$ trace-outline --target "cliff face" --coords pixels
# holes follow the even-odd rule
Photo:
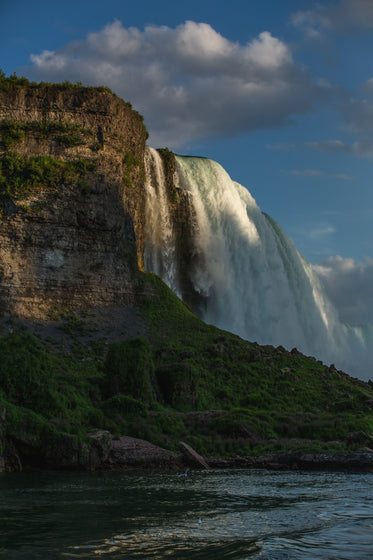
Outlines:
[[[144,156],[146,133],[141,117],[126,103],[103,88],[78,88],[68,89],[58,86],[19,87],[12,91],[0,93],[0,314],[30,317],[46,317],[53,308],[61,306],[78,308],[131,302],[141,292],[137,271],[142,269],[144,205]]]

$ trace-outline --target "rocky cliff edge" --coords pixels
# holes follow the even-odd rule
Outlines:
[[[104,88],[89,88],[31,84],[0,92],[0,314],[23,317],[47,318],[53,309],[69,306],[75,308],[128,303],[141,296],[142,284],[138,282],[138,270],[142,269],[144,196],[144,152],[147,133],[141,117],[131,106]]]

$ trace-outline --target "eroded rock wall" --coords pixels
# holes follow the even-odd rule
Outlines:
[[[75,164],[80,160],[85,170],[76,181],[76,175],[52,188],[43,184],[43,180],[27,192],[7,193],[4,181],[0,198],[0,314],[30,317],[46,317],[54,307],[63,306],[78,308],[131,302],[142,293],[138,270],[142,268],[144,204],[144,172],[143,163],[146,133],[141,116],[131,109],[130,105],[104,89],[84,88],[63,89],[57,86],[41,87],[20,87],[9,92],[0,92],[0,157],[30,158],[48,156],[60,162]]]

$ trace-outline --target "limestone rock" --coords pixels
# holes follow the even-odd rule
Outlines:
[[[113,467],[119,468],[128,467],[160,467],[167,468],[174,467],[180,463],[179,456],[177,453],[167,450],[144,440],[127,436],[123,436],[116,440],[112,441],[109,459],[109,464]]]
[[[199,468],[208,469],[210,468],[208,464],[204,458],[195,451],[192,447],[187,444],[183,442],[179,442],[179,448],[181,452],[189,465]]]
[[[24,158],[49,156],[60,162],[86,161],[95,163],[95,172],[88,171],[80,183],[62,183],[53,189],[40,185],[23,195],[21,199],[0,197],[0,314],[8,316],[47,318],[52,309],[61,306],[77,309],[130,303],[141,297],[147,297],[138,278],[138,271],[141,267],[144,241],[143,222],[145,199],[143,162],[146,137],[146,130],[139,115],[125,102],[107,91],[91,88],[62,89],[57,86],[45,87],[21,87],[11,92],[0,92],[0,128],[7,122],[15,123],[24,128],[23,138],[11,145],[11,152]],[[53,127],[66,126],[76,127],[83,140],[77,145],[62,145]],[[0,135],[0,158],[8,154],[10,149]]]

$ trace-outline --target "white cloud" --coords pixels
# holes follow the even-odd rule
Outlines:
[[[334,227],[332,226],[323,226],[315,228],[309,232],[309,238],[313,240],[320,239],[335,233],[336,231]]]
[[[332,153],[349,152],[353,152],[353,147],[350,145],[343,142],[339,140],[328,140],[330,141],[306,142],[306,146],[313,149],[317,149],[327,151]]]
[[[301,176],[306,176],[310,177],[315,176],[321,176],[325,174],[322,171],[313,169],[304,169],[302,170],[295,169],[290,171],[290,172],[292,175]]]
[[[334,174],[330,174],[330,177],[343,180],[345,181],[349,181],[355,179],[355,177],[351,175],[344,173],[338,173]]]
[[[317,38],[321,36],[324,31],[332,30],[337,31],[343,31],[365,29],[373,29],[373,4],[372,0],[340,0],[326,4],[315,4],[314,9],[303,11],[299,11],[292,16],[292,23],[297,27],[302,29],[310,38]]]
[[[362,262],[357,262],[352,258],[345,259],[339,256],[329,258],[318,265],[312,265],[326,291],[327,295],[335,306],[339,313],[340,318],[343,322],[353,325],[373,324],[373,294],[372,290],[373,280],[373,259],[367,258]]]
[[[267,149],[279,151],[290,151],[296,148],[296,144],[284,142],[278,142],[280,143],[272,144],[267,144],[266,147]]]
[[[143,114],[151,136],[150,140],[153,145],[167,145],[174,148],[193,140],[214,135],[233,135],[252,130],[282,126],[289,123],[294,115],[309,112],[319,100],[328,94],[327,88],[317,83],[293,61],[291,51],[287,45],[266,31],[245,45],[228,40],[207,24],[188,21],[174,28],[163,26],[147,26],[144,30],[123,27],[121,22],[115,21],[97,32],[89,34],[85,40],[71,42],[55,51],[47,51],[31,56],[32,66],[26,70],[30,77],[52,81],[70,80],[96,85],[107,85]]]
[[[306,169],[298,170],[300,169],[295,169],[290,171],[291,175],[299,176],[314,177],[321,177],[338,179],[345,180],[349,180],[353,179],[353,176],[347,174],[341,173],[337,173],[333,174],[331,173],[327,173],[321,170],[313,169]]]

